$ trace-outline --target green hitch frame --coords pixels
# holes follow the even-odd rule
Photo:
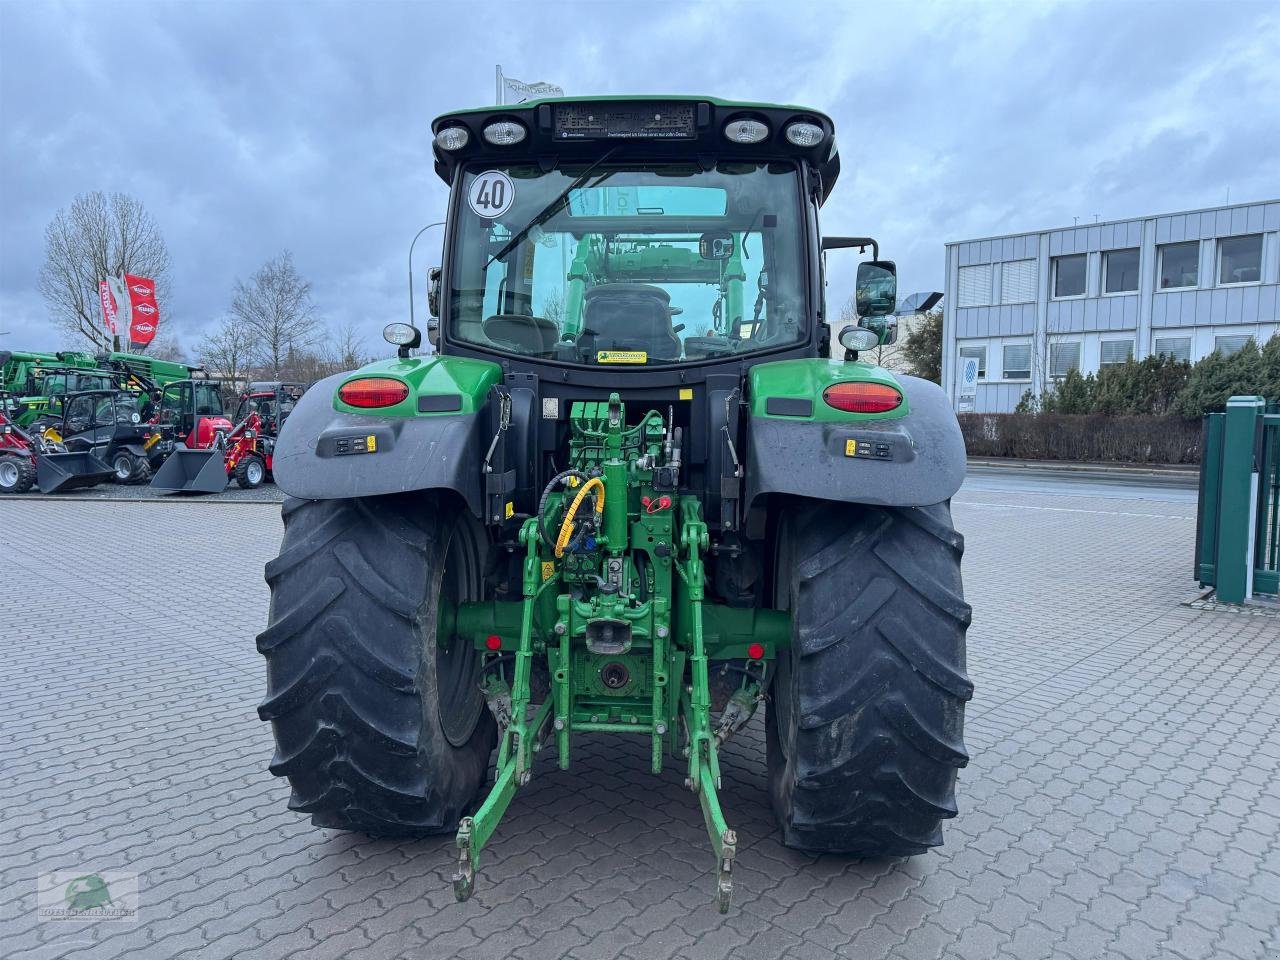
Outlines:
[[[701,553],[710,544],[707,528],[700,515],[700,505],[695,497],[681,497],[683,565],[676,568],[687,591],[691,608],[692,645],[689,659],[691,681],[684,691],[683,716],[688,736],[689,762],[686,784],[698,797],[712,846],[718,862],[715,899],[719,912],[727,913],[732,897],[732,867],[736,852],[736,833],[727,826],[719,801],[718,791],[722,784],[717,747],[711,727],[708,665],[703,635],[702,612],[704,573]]]
[[[539,590],[538,530],[536,521],[527,519],[520,531],[520,541],[527,546],[523,577],[523,598],[519,642],[515,658],[515,675],[511,693],[511,724],[501,732],[495,783],[488,796],[473,816],[463,818],[457,831],[458,865],[453,880],[454,896],[460,901],[468,900],[474,889],[475,870],[479,864],[481,851],[492,835],[514,796],[517,787],[527,784],[532,774],[532,755],[535,749],[534,738],[540,735],[551,708],[551,700],[544,703],[529,717],[531,665],[533,653],[533,613]]]
[[[521,601],[468,602],[440,613],[439,635],[472,643],[480,651],[504,656],[486,666],[482,688],[500,731],[494,784],[475,814],[462,820],[456,836],[458,862],[452,885],[458,901],[471,897],[481,856],[518,791],[532,776],[533,756],[553,732],[559,769],[569,769],[573,733],[633,734],[650,738],[652,772],[661,773],[666,753],[686,761],[685,785],[697,796],[717,865],[714,901],[722,913],[730,907],[738,837],[726,822],[718,794],[722,784],[718,747],[749,720],[764,697],[768,664],[791,639],[788,613],[706,603],[704,558],[711,540],[697,497],[662,493],[654,483],[665,431],[659,413],[651,411],[629,429],[617,393],[607,402],[574,404],[574,466],[604,483],[603,517],[584,510],[575,517],[574,547],[559,558],[541,539],[538,517],[525,520],[517,538],[523,548]],[[709,662],[714,659],[755,663],[713,725]],[[534,657],[544,657],[550,691],[542,704],[531,704]],[[561,510],[566,497],[555,493],[547,499],[549,511]],[[510,687],[505,679],[505,656],[515,654]],[[504,676],[487,674],[495,664]]]

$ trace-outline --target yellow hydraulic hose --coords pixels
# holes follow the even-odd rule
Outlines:
[[[598,488],[599,492],[595,511],[598,524],[603,513],[605,502],[605,486],[599,477],[595,477],[588,480],[577,493],[568,510],[561,525],[555,546],[555,558],[561,558],[565,549],[572,537],[574,528],[574,518],[578,509],[588,493],[594,488]]]

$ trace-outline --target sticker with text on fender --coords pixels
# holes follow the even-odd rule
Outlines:
[[[336,455],[368,454],[377,452],[377,439],[376,435],[371,434],[363,437],[345,437],[336,439],[334,451]]]
[[[607,363],[622,364],[647,364],[647,351],[597,351],[597,363],[603,364]]]

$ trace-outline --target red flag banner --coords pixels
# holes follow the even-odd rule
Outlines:
[[[153,280],[143,277],[125,274],[125,280],[131,307],[130,338],[131,342],[140,346],[149,344],[155,337],[160,319],[160,314]]]
[[[104,278],[100,282],[99,289],[100,299],[104,320],[104,325],[113,336],[118,333],[117,319],[118,313],[118,306],[108,281]]]

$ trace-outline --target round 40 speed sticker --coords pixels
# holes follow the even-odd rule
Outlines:
[[[515,197],[515,190],[513,182],[503,171],[486,171],[475,178],[469,189],[468,200],[471,210],[480,217],[487,219],[495,219],[506,213],[511,207]]]

